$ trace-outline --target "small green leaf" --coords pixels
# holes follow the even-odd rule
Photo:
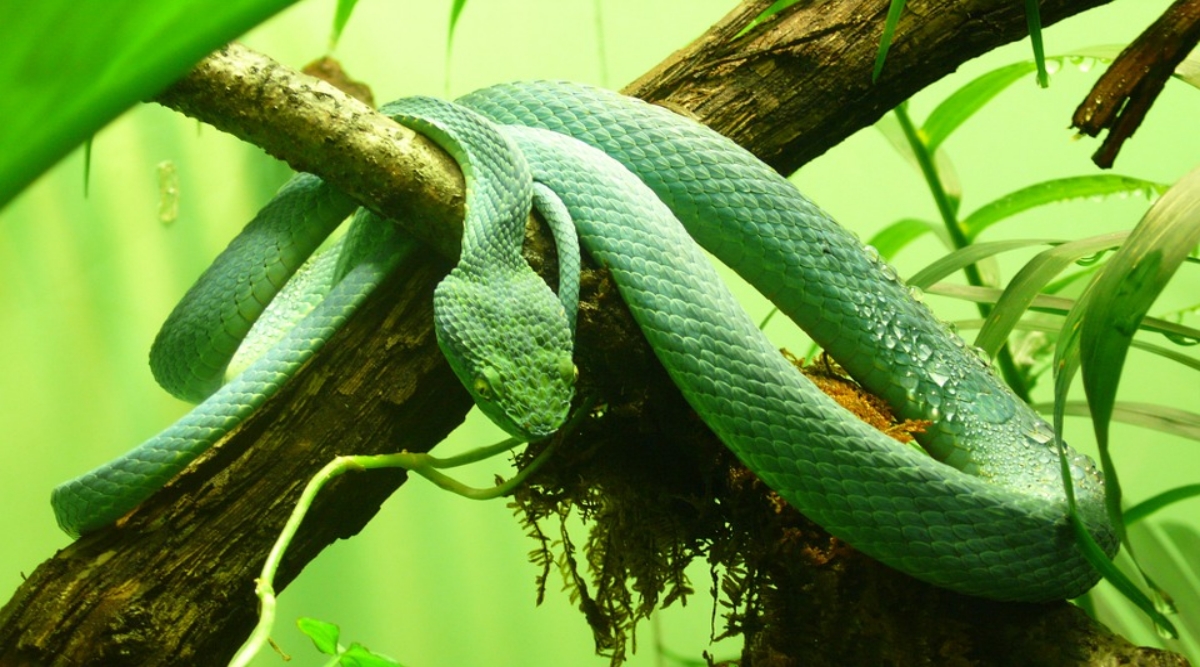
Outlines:
[[[339,656],[339,663],[344,667],[402,667],[398,662],[388,657],[375,653],[358,643],[353,643],[346,651]]]
[[[339,651],[338,642],[340,631],[337,625],[307,617],[297,618],[297,625],[301,632],[310,637],[318,651],[328,655],[337,655]]]
[[[980,233],[997,222],[1029,209],[1047,204],[1091,197],[1124,196],[1139,194],[1153,200],[1167,190],[1167,185],[1137,178],[1113,174],[1090,175],[1048,180],[1014,191],[979,208],[962,221],[963,230],[969,239],[977,238]]]
[[[330,40],[329,51],[333,51],[357,3],[357,0],[337,0],[332,32]]]
[[[872,73],[872,82],[877,81],[882,71],[888,50],[889,50],[898,21],[905,5],[905,0],[892,0],[889,9]]]
[[[774,2],[745,25],[734,37],[734,39],[740,38],[779,12],[796,3],[799,0],[775,0]]]
[[[949,245],[942,228],[930,221],[914,218],[905,218],[895,222],[878,232],[868,240],[867,244],[875,248],[884,259],[891,260],[906,246],[927,233],[932,233],[939,236]]]

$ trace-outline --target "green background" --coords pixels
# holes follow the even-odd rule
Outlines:
[[[95,136],[89,197],[83,197],[83,151],[73,152],[0,213],[0,422],[6,425],[0,474],[0,594],[6,599],[22,577],[69,539],[56,528],[47,500],[52,486],[117,455],[164,427],[188,408],[156,388],[144,360],[158,326],[192,280],[289,174],[259,150],[155,105],[140,105]],[[291,625],[299,614],[341,624],[344,636],[413,665],[601,665],[584,620],[552,578],[546,605],[534,607],[534,567],[526,562],[528,542],[502,502],[476,503],[445,494],[418,480],[403,487],[362,535],[329,548],[282,596],[277,639],[301,666],[322,661]],[[495,82],[525,78],[566,78],[619,88],[692,39],[733,6],[731,0],[596,0],[471,0],[461,17],[447,68],[446,35],[450,3],[362,0],[335,53],[353,77],[371,84],[378,102],[412,94],[455,95]],[[1046,178],[1095,172],[1088,158],[1098,142],[1073,139],[1069,116],[1097,75],[1095,69],[1067,67],[1053,77],[1049,91],[1022,79],[944,144],[963,183],[965,212],[1017,188]],[[801,189],[864,238],[901,216],[937,217],[923,181],[870,127],[802,169],[793,179]],[[1170,184],[1200,163],[1200,92],[1172,82],[1116,165],[1119,172]],[[1135,500],[1196,479],[1200,457],[1186,440],[1117,424],[1113,440],[1128,499]],[[988,232],[987,238],[1079,237],[1133,227],[1148,205],[1143,198],[1066,203],[1023,215]],[[326,52],[334,6],[332,0],[307,0],[244,36],[244,43],[296,68]],[[660,665],[656,644],[695,658],[704,648],[729,657],[737,645],[709,647],[708,573],[702,566],[691,576],[698,593],[681,612],[677,607],[642,625],[634,665]],[[1165,0],[1124,0],[1046,30],[1047,53],[1130,40],[1170,4]],[[1134,353],[1119,398],[1200,408],[1200,380],[1172,363]],[[911,111],[918,121],[950,92],[988,69],[1030,57],[1025,41],[971,62],[915,99]],[[1179,542],[1194,555],[1200,549],[1194,500],[1157,515],[1151,537]],[[179,215],[169,225],[159,221],[158,163],[170,160],[179,174]],[[499,434],[474,414],[443,452],[493,442]],[[1154,312],[1194,302],[1200,280],[1187,266]],[[942,252],[928,238],[896,260],[906,276]],[[789,325],[776,321],[767,329],[774,339],[802,354],[808,347]],[[1200,586],[1193,571],[1174,585],[1185,618]],[[1156,640],[1131,611],[1110,611],[1144,643]],[[1070,420],[1067,436],[1085,451],[1091,447],[1087,421]],[[974,316],[970,306],[930,299],[946,318]],[[505,466],[495,461],[465,475],[481,485]],[[756,318],[767,312],[763,299],[747,294],[747,306]],[[268,654],[255,664],[279,664]],[[1008,276],[1020,264],[1005,261]]]

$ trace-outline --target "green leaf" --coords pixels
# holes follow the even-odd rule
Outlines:
[[[1174,638],[1178,638],[1178,631],[1170,620],[1158,610],[1153,601],[1137,587],[1131,579],[1118,569],[1114,562],[1105,555],[1072,509],[1070,520],[1078,543],[1086,558],[1102,575],[1110,583],[1145,613],[1164,631]]]
[[[1155,430],[1177,436],[1200,441],[1200,414],[1188,411],[1150,403],[1128,402],[1116,402],[1113,411],[1113,420]],[[1064,413],[1072,416],[1091,417],[1092,413],[1085,401],[1068,401],[1064,408]],[[1132,522],[1128,516],[1128,509],[1123,512],[1126,525]]]
[[[1192,171],[1166,192],[1148,212],[1089,287],[1081,301],[1086,301],[1080,324],[1080,360],[1084,388],[1093,416],[1093,424],[1102,460],[1106,458],[1108,443],[1108,429],[1120,377],[1131,340],[1157,296],[1200,240],[1200,169]],[[1118,494],[1110,503],[1119,503]]]
[[[454,0],[452,5],[449,19],[449,23],[447,39],[447,52],[449,52],[453,39],[457,24],[462,12],[465,8],[466,0]]]
[[[332,31],[330,40],[329,51],[333,51],[357,3],[357,0],[338,0],[335,12]]]
[[[337,655],[339,651],[338,643],[340,631],[337,625],[308,617],[299,617],[296,622],[300,631],[311,638],[316,648],[322,653],[329,655]]]
[[[881,74],[892,39],[901,14],[905,5],[905,0],[892,0],[889,9],[872,73],[872,82],[876,81]]]
[[[1128,235],[1128,231],[1111,234],[1061,244],[1040,253],[1028,261],[1006,286],[1002,295],[987,318],[974,343],[990,356],[995,355],[1004,344],[1013,328],[1050,280],[1079,259],[1118,246]]]
[[[1037,82],[1040,87],[1045,88],[1049,86],[1048,74],[1046,66],[1041,29],[1040,12],[1038,0],[1025,0],[1026,15],[1028,30],[1030,36],[1037,68]]]
[[[339,656],[339,664],[345,667],[401,667],[400,663],[388,657],[375,653],[358,643],[353,643],[346,651]]]
[[[884,259],[891,260],[906,246],[927,233],[932,233],[944,238],[944,232],[940,226],[930,221],[914,218],[905,218],[895,222],[878,232],[869,239],[867,244],[875,248]]]
[[[1036,69],[1034,62],[1022,61],[983,74],[957,90],[944,100],[930,113],[921,129],[923,137],[930,150],[935,150],[953,131],[985,105],[993,98],[1013,83]]]
[[[1065,493],[1068,501],[1069,517],[1077,543],[1089,562],[1130,601],[1140,608],[1159,627],[1166,629],[1177,636],[1174,626],[1158,610],[1154,604],[1128,577],[1123,574],[1098,546],[1079,518],[1062,436],[1070,386],[1080,366],[1079,337],[1083,308],[1073,307],[1068,314],[1057,343],[1052,366],[1054,370],[1054,388],[1053,421],[1056,446],[1058,450]],[[1121,543],[1126,543],[1124,524],[1120,517],[1119,504],[1109,503],[1110,517]],[[1107,493],[1116,490],[1119,498],[1119,488],[1114,469],[1110,473],[1111,459],[1102,457],[1102,464],[1105,468],[1105,485]],[[1110,511],[1116,506],[1115,515]]]
[[[974,244],[948,254],[933,262],[906,280],[908,284],[923,290],[928,290],[938,281],[967,266],[1001,253],[1037,245],[1057,243],[1057,241],[1044,239],[1018,239]]]
[[[1125,510],[1124,517],[1127,526],[1134,524],[1160,509],[1180,501],[1200,496],[1200,484],[1192,484],[1178,487],[1160,493]]]
[[[1003,196],[979,208],[962,221],[963,230],[969,239],[973,239],[990,226],[1004,219],[1026,210],[1047,204],[1091,197],[1142,195],[1152,200],[1167,190],[1168,185],[1132,177],[1113,174],[1096,174],[1054,179],[1028,186]]]
[[[291,4],[295,0],[196,0],[173,2],[138,0],[117,3],[106,0],[47,0],[29,3],[0,2],[0,41],[5,47],[5,57],[0,60],[0,116],[0,147],[0,208],[63,156],[139,100],[148,99],[184,73],[204,56]]]
[[[930,294],[950,297],[977,303],[996,304],[1004,293],[1001,289],[992,287],[980,287],[939,282],[920,289]],[[1200,330],[1158,318],[1144,317],[1140,324],[1140,329],[1147,332],[1161,334],[1173,341],[1178,339],[1193,340],[1200,340]],[[1029,309],[1060,315],[1066,315],[1077,306],[1079,301],[1063,297],[1041,294],[1036,297]]]
[[[733,38],[738,39],[751,31],[759,25],[766,21],[776,14],[790,6],[796,4],[797,0],[775,0],[774,2],[745,25]]]

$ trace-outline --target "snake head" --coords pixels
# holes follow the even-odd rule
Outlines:
[[[547,285],[534,275],[479,278],[458,267],[438,286],[434,293],[435,325],[439,345],[455,373],[483,412],[496,424],[512,435],[530,440],[546,437],[556,431],[568,417],[577,372],[572,360],[572,336],[562,307]]]

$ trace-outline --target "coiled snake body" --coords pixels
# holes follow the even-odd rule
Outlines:
[[[524,276],[526,269],[516,252],[532,186],[556,207],[555,220],[568,214],[592,259],[609,270],[656,354],[691,405],[726,445],[789,503],[858,549],[913,576],[961,592],[999,599],[1038,601],[1077,596],[1099,578],[1074,542],[1052,430],[912,295],[890,268],[771,169],[717,133],[663,109],[604,90],[557,81],[500,85],[469,94],[454,104],[421,99],[400,102],[388,109],[447,148],[463,167],[469,185],[462,260],[435,298],[440,343],[456,372],[487,414],[511,432],[538,438],[565,420],[575,378],[569,355],[572,314],[540,281],[498,275]],[[733,268],[797,322],[864,386],[889,402],[900,417],[934,422],[921,441],[932,458],[887,438],[834,404],[777,352],[725,288],[696,242]],[[365,286],[403,258],[403,249],[371,214],[361,214],[345,251],[328,296],[259,360],[196,409],[235,424],[272,387],[245,385],[258,372],[293,373],[271,357],[310,355],[327,319],[344,319]],[[74,533],[110,523],[153,491],[114,504],[133,487],[158,487],[208,443],[167,431],[117,462],[57,489],[54,503],[63,527]],[[1105,516],[1101,478],[1089,459],[1069,451],[1069,466],[1082,520],[1108,553],[1117,543]],[[326,230],[355,205],[310,176],[302,190],[319,193],[330,213],[318,227]],[[175,468],[146,483],[129,466],[161,470],[163,457]],[[197,350],[213,335],[202,326],[181,328]],[[232,351],[223,350],[199,364],[220,375]],[[487,215],[518,219],[492,232]],[[248,324],[218,339],[239,340]],[[199,395],[215,386],[209,371]],[[190,428],[193,413],[171,429]],[[237,321],[252,322],[258,313],[248,312]]]

